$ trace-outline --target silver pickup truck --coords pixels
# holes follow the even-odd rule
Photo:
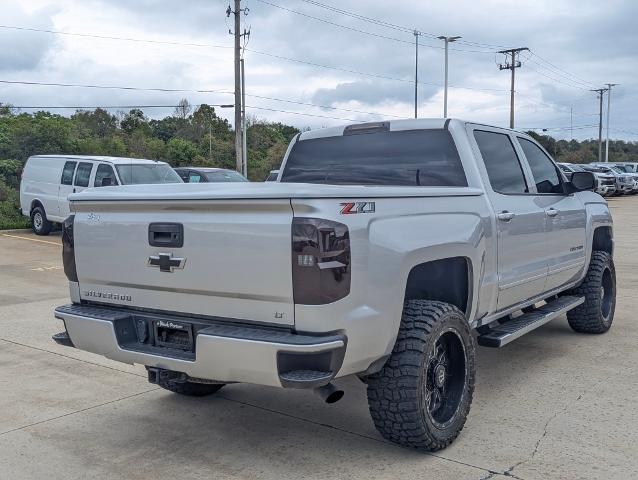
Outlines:
[[[464,425],[474,393],[476,345],[499,347],[565,313],[573,331],[600,334],[611,328],[615,305],[612,219],[605,200],[594,192],[591,172],[575,172],[568,182],[544,149],[524,133],[457,120],[427,119],[360,124],[305,132],[292,139],[275,183],[197,184],[103,187],[70,196],[72,215],[64,222],[63,261],[72,303],[55,309],[55,315],[66,327],[54,340],[128,364],[145,364],[150,382],[184,395],[210,395],[229,383],[245,382],[276,387],[313,389],[329,404],[344,395],[331,381],[354,374],[367,384],[369,408],[376,427],[389,441],[424,450],[438,450],[452,442]]]

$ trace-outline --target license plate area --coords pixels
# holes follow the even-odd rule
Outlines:
[[[194,346],[193,326],[189,323],[167,320],[153,320],[154,344],[158,346],[180,350],[187,352],[193,352]]]

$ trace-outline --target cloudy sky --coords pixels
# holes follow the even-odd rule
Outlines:
[[[498,64],[505,60],[496,50],[513,47],[530,47],[521,57],[523,67],[517,70],[517,129],[546,128],[550,134],[564,138],[596,138],[598,102],[591,90],[610,82],[619,84],[612,93],[611,137],[638,141],[638,0],[464,0],[393,2],[374,0],[242,0],[250,12],[241,19],[252,32],[245,52],[248,113],[264,119],[313,128],[350,122],[413,116],[414,42],[413,28],[419,30],[419,117],[442,117],[444,57],[440,35],[460,35],[464,38],[450,46],[449,116],[506,126],[509,120],[509,71],[499,71]],[[131,87],[135,90],[47,86],[0,83],[0,102],[26,107],[173,105],[185,96],[191,103],[227,104],[233,102],[233,38],[227,33],[233,22],[224,15],[229,3],[219,0],[0,0],[2,15],[0,31],[0,81]],[[146,108],[147,116],[156,117],[170,113],[171,108]],[[232,109],[217,109],[219,113],[232,120]],[[55,110],[67,115],[73,110]]]

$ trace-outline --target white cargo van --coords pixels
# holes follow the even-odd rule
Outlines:
[[[183,183],[180,177],[167,163],[153,160],[116,157],[60,155],[36,155],[28,159],[23,172],[20,188],[21,212],[31,218],[33,231],[39,235],[48,235],[54,222],[63,222],[70,212],[67,198],[69,194],[79,192],[87,188],[117,185],[170,183]]]

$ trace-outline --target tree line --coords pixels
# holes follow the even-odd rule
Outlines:
[[[183,98],[173,113],[161,119],[149,119],[140,108],[114,114],[102,109],[77,111],[69,117],[45,111],[30,113],[21,112],[8,105],[0,104],[0,229],[28,227],[28,220],[19,214],[19,190],[20,175],[25,162],[29,156],[39,154],[86,154],[145,158],[163,160],[174,166],[207,166],[235,169],[234,131],[227,120],[218,116],[214,107],[204,104],[194,108]],[[251,118],[248,123],[247,136],[249,180],[263,181],[270,170],[278,168],[290,141],[299,129],[284,124],[261,121]],[[595,140],[558,140],[550,136],[530,132],[558,162],[585,163],[597,161],[599,143]],[[610,160],[638,162],[638,142],[612,141],[610,145]]]
[[[8,105],[0,105],[0,229],[28,227],[28,220],[19,215],[19,185],[22,168],[29,156],[40,154],[74,154],[118,156],[163,160],[174,166],[203,166],[235,169],[234,131],[228,121],[218,116],[214,107],[204,104],[194,108],[183,98],[172,114],[161,119],[149,119],[140,108],[114,114],[102,109],[77,111],[69,117],[45,111],[30,113],[20,112]],[[249,118],[247,124],[248,172],[250,181],[263,181],[272,169],[278,168],[292,137],[300,130],[280,123],[267,122]]]

